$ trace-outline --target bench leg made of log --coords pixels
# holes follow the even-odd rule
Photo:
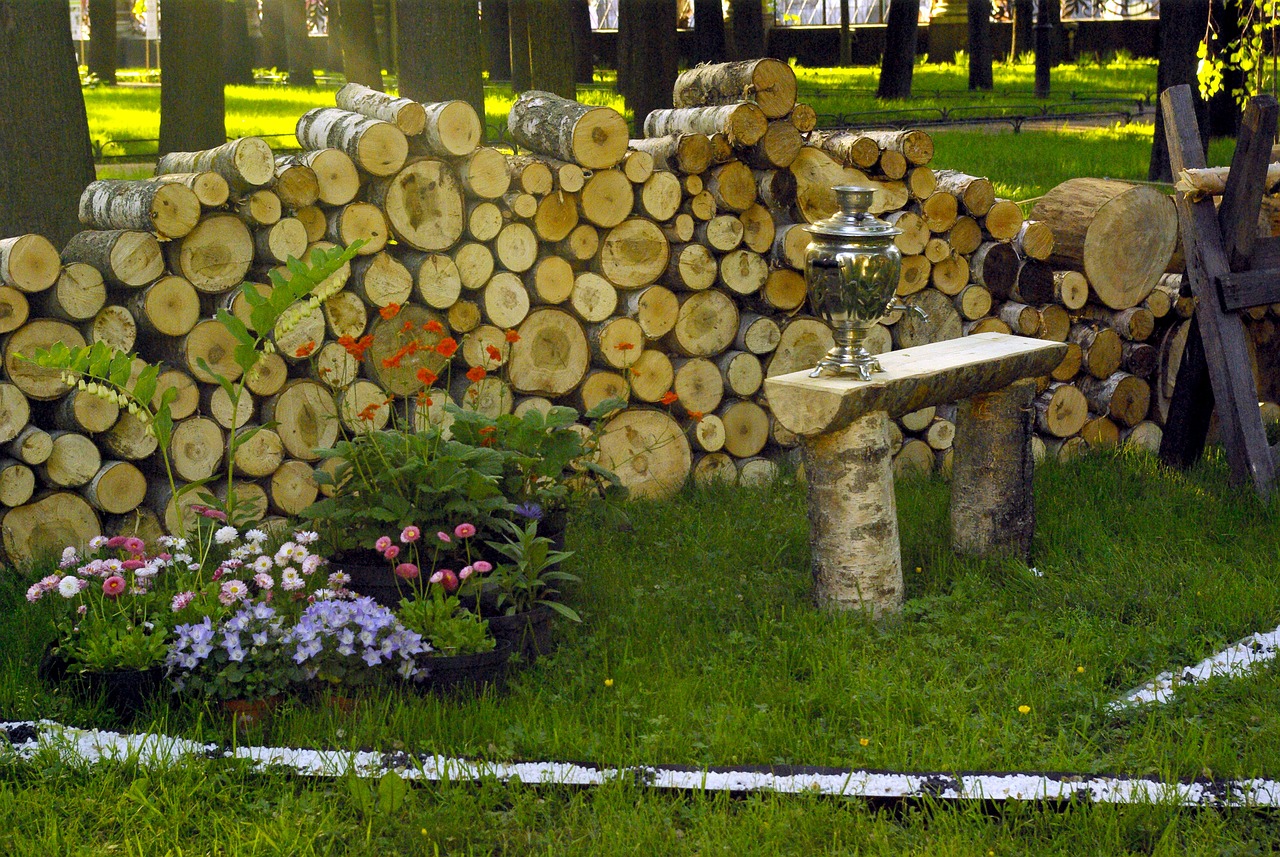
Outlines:
[[[975,556],[1013,556],[1028,562],[1035,525],[1032,479],[1034,465],[1031,446],[1032,403],[1035,392],[1035,381],[1027,378],[995,392],[977,395],[957,403],[950,513],[953,549],[958,553]]]
[[[863,611],[875,618],[902,610],[903,582],[887,414],[878,410],[855,420],[847,428],[804,439],[802,446],[807,485],[811,555],[817,604],[833,609]]]

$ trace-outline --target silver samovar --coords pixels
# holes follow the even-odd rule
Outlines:
[[[804,227],[813,237],[806,251],[805,274],[812,309],[834,329],[836,344],[817,365],[809,377],[817,377],[825,371],[838,375],[851,374],[864,381],[871,381],[871,373],[883,371],[879,363],[862,345],[865,335],[887,311],[913,311],[928,320],[922,309],[901,303],[895,297],[901,269],[901,253],[892,240],[902,231],[868,213],[874,190],[853,186],[834,187],[841,209],[829,218]]]

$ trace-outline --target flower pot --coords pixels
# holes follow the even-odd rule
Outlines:
[[[283,699],[282,695],[277,694],[268,697],[253,699],[239,699],[223,700],[220,705],[222,712],[234,725],[239,731],[250,727],[267,723]]]
[[[490,686],[501,688],[505,681],[509,661],[513,650],[510,642],[498,640],[496,647],[490,652],[456,655],[427,655],[418,657],[418,666],[423,672],[414,685],[419,689],[435,693],[469,692],[477,693]]]
[[[80,674],[85,692],[89,697],[102,697],[110,709],[123,719],[132,719],[143,710],[148,700],[158,695],[164,682],[164,670],[161,666],[147,669],[121,669],[98,672],[87,672]]]
[[[531,663],[539,656],[549,654],[554,647],[552,621],[556,613],[545,605],[537,605],[530,610],[521,613],[486,617],[489,624],[489,631],[497,640],[509,642],[515,651],[520,654],[525,661]]]
[[[37,668],[37,677],[49,685],[63,687],[75,698],[88,701],[101,697],[108,708],[123,720],[131,720],[144,708],[148,700],[158,695],[165,683],[165,671],[162,666],[140,669],[126,668],[79,672],[72,669],[56,650],[56,644],[50,643],[46,649]]]
[[[346,572],[351,579],[347,587],[360,595],[372,597],[376,603],[393,609],[399,606],[401,599],[412,596],[413,584],[396,576],[387,560],[372,550],[345,551],[335,556],[332,562],[333,569]]]

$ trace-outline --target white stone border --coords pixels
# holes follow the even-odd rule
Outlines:
[[[568,762],[491,762],[423,754],[329,751],[251,746],[226,747],[149,733],[131,735],[99,730],[66,727],[51,720],[0,722],[0,733],[19,759],[30,760],[40,751],[58,752],[69,762],[86,764],[129,759],[157,767],[174,763],[187,756],[249,760],[255,770],[281,769],[308,777],[379,776],[392,769],[407,779],[427,782],[472,781],[487,778],[536,785],[599,786],[622,778],[651,788],[702,791],[808,793],[840,797],[893,799],[930,796],[942,800],[1064,800],[1116,804],[1134,803],[1218,807],[1233,806],[1280,807],[1280,782],[1267,779],[1173,782],[1153,778],[1033,772],[943,774],[781,766],[757,769],[691,768],[675,766],[604,767]],[[0,756],[7,746],[0,740]]]
[[[1275,659],[1280,652],[1280,626],[1271,632],[1254,634],[1211,656],[1192,666],[1182,668],[1178,673],[1164,672],[1151,681],[1129,692],[1108,706],[1108,711],[1115,713],[1150,703],[1164,704],[1171,700],[1179,687],[1203,683],[1213,677],[1239,677],[1247,674],[1260,664]]]

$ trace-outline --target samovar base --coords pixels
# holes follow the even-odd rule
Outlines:
[[[862,381],[870,381],[872,373],[884,371],[877,359],[863,348],[851,349],[838,345],[828,351],[809,374],[810,378],[817,378],[825,372],[834,375],[853,375]]]

